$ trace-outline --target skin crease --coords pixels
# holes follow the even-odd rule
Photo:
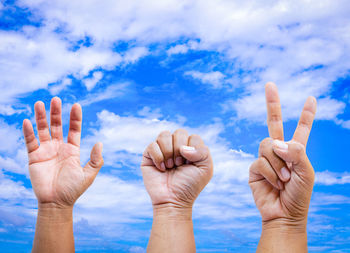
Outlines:
[[[314,182],[314,171],[312,166],[306,155],[306,145],[316,111],[316,99],[310,96],[305,103],[297,128],[291,141],[287,142],[283,142],[283,126],[280,103],[276,85],[268,82],[265,88],[267,105],[268,117],[267,121],[270,137],[263,140],[260,145],[259,152],[259,158],[250,166],[249,184],[251,188],[256,205],[261,214],[263,227],[260,241],[258,247],[257,252],[307,252],[307,240],[306,227],[308,210]]]
[[[103,164],[102,151],[102,143],[96,143],[91,152],[90,160],[83,168],[80,164],[80,144],[82,117],[82,111],[79,103],[72,106],[70,117],[70,125],[67,142],[66,144],[63,139],[61,116],[61,100],[55,96],[51,101],[50,119],[51,136],[46,118],[45,106],[41,101],[37,102],[34,107],[40,144],[39,147],[31,122],[26,119],[23,123],[23,131],[28,152],[29,168],[30,177],[33,189],[38,200],[38,215],[35,235],[32,252],[74,252],[74,244],[72,216],[73,205],[79,197],[92,183]]]
[[[154,212],[154,216],[151,234],[147,250],[147,252],[195,252],[195,245],[193,233],[192,214],[192,207],[195,200],[200,193],[210,180],[213,174],[213,162],[208,147],[205,146],[201,138],[197,135],[188,136],[188,133],[182,129],[178,129],[172,134],[167,131],[160,133],[156,141],[150,144],[144,152],[141,167],[144,183],[152,202]],[[194,150],[187,150],[184,146],[194,147]]]

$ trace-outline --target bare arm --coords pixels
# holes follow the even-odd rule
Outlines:
[[[175,207],[172,205],[163,205],[163,206],[154,208],[153,215],[153,221],[151,235],[149,240],[148,249],[147,247],[148,252],[170,252],[179,252],[190,253],[196,251],[195,247],[195,243],[193,231],[192,214],[192,208],[185,209],[183,208]]]
[[[39,205],[38,210],[38,214],[37,219],[35,237],[32,252],[74,252],[73,222],[72,214],[73,210],[71,207],[64,208],[48,204],[50,205]]]
[[[51,134],[49,128],[46,118],[45,105],[41,102],[37,102],[34,109],[37,123],[40,146],[35,136],[31,122],[26,119],[23,123],[23,131],[28,152],[29,168],[30,177],[33,189],[38,200],[38,212],[36,229],[32,252],[74,252],[73,222],[72,215],[74,204],[79,197],[92,183],[103,164],[102,153],[102,144],[98,143],[92,148],[90,160],[85,167],[81,167],[80,162],[80,143],[82,116],[81,106],[77,104],[73,105],[70,116],[70,127],[66,144],[63,140],[61,117],[61,100],[56,97],[51,100],[50,118],[51,122],[50,126]]]
[[[249,182],[254,198],[256,205],[260,212],[262,217],[262,232],[258,247],[256,252],[307,252],[307,234],[306,230],[308,210],[312,192],[314,180],[314,170],[306,154],[306,145],[316,111],[316,101],[314,97],[309,97],[305,104],[297,127],[292,140],[284,143],[281,109],[277,88],[273,83],[266,84],[266,94],[267,110],[268,114],[267,121],[270,137],[263,140],[260,145],[259,152],[259,157],[252,165],[250,169]]]
[[[296,225],[293,220],[291,224],[289,220],[281,220],[271,221],[263,225],[261,237],[257,250],[258,253],[275,253],[273,252],[291,253],[295,252],[302,253],[307,252],[307,244],[306,221],[305,224]]]
[[[209,150],[204,144],[200,137],[196,135],[189,136],[185,130],[179,129],[173,135],[169,132],[163,132],[158,136],[157,141],[150,144],[144,152],[143,160],[141,166],[145,186],[151,198],[153,206],[153,224],[147,252],[178,252],[191,253],[196,251],[193,231],[192,214],[192,207],[195,200],[199,194],[212,177],[213,167]]]

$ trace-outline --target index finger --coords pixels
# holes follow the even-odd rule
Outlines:
[[[310,96],[312,97],[308,97],[304,105],[304,107],[296,129],[293,136],[293,140],[294,140],[302,144],[306,147],[306,146],[313,122],[316,112],[317,102],[315,98],[315,97]]]
[[[265,92],[267,111],[267,122],[269,134],[271,138],[280,140],[284,140],[283,129],[283,125],[281,109],[280,100],[279,98],[277,86],[273,83],[272,82],[268,82],[265,86]]]

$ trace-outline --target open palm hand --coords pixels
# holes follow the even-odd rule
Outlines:
[[[72,206],[82,193],[90,186],[103,164],[102,153],[102,144],[98,143],[94,146],[91,152],[91,159],[84,168],[80,166],[80,144],[82,117],[82,111],[79,104],[74,104],[71,110],[70,119],[70,124],[67,144],[63,140],[61,116],[61,100],[56,97],[51,100],[50,116],[51,124],[50,123],[51,136],[46,118],[45,105],[40,101],[35,104],[35,113],[40,146],[35,136],[31,122],[26,119],[23,123],[23,130],[27,148],[29,161],[29,172],[33,188],[38,200],[39,204],[52,203],[61,206]]]

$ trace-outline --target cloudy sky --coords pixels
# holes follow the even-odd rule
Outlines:
[[[267,81],[275,81],[280,91],[286,139],[291,138],[304,102],[310,94],[318,99],[318,109],[307,152],[316,172],[316,181],[309,214],[308,235],[310,252],[347,252],[350,247],[350,159],[349,152],[350,130],[350,3],[345,0],[312,1],[300,0],[268,1],[132,0],[79,1],[63,0],[0,0],[0,247],[3,252],[30,252],[35,229],[36,203],[28,175],[26,152],[21,130],[22,119],[29,118],[34,123],[33,103],[41,99],[49,110],[49,102],[53,96],[59,96],[63,102],[64,131],[66,136],[70,106],[76,102],[83,106],[82,163],[87,160],[90,150],[96,141],[103,141],[105,164],[92,186],[77,202],[74,212],[74,226],[77,252],[145,252],[152,221],[152,206],[143,185],[139,165],[144,148],[163,130],[173,131],[181,127],[203,136],[212,153],[215,166],[213,179],[197,200],[194,207],[194,223],[197,252],[254,252],[260,233],[260,216],[255,206],[247,183],[249,165],[257,156],[259,142],[267,136],[264,85]]]

